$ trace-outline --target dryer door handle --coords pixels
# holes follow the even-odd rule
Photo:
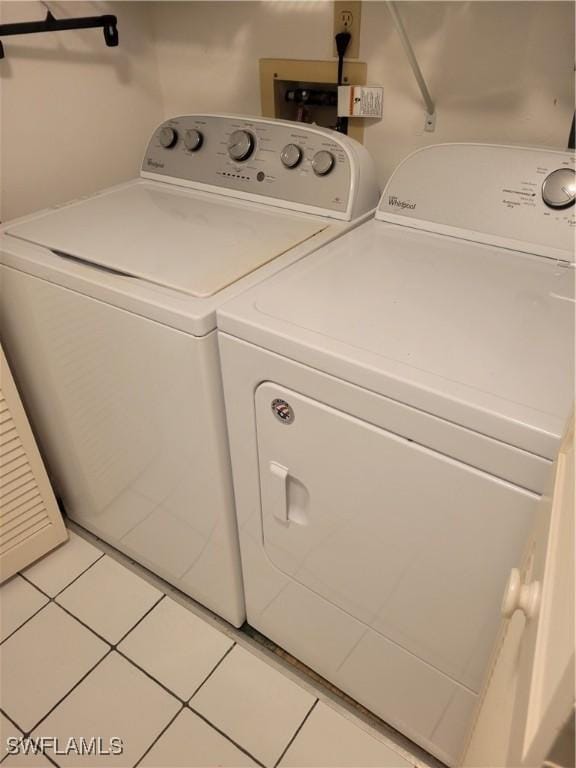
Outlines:
[[[286,524],[290,522],[288,511],[288,481],[289,473],[287,468],[281,465],[276,462],[272,461],[269,466],[272,480],[272,513],[275,518]]]

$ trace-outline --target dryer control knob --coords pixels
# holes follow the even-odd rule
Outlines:
[[[184,144],[186,149],[192,152],[199,150],[203,143],[203,134],[199,130],[195,129],[190,129],[185,132],[184,139]]]
[[[302,159],[302,150],[297,144],[289,143],[282,149],[280,157],[283,165],[290,169],[297,167]]]
[[[178,134],[176,130],[167,126],[165,126],[160,129],[158,136],[161,147],[168,149],[174,147],[177,142],[178,138]]]
[[[245,130],[235,130],[230,136],[228,144],[228,153],[233,160],[240,161],[248,159],[252,155],[255,145],[255,141],[253,135],[249,132]]]
[[[312,160],[312,167],[315,174],[319,176],[325,176],[333,169],[335,162],[334,156],[328,150],[319,150],[314,156]]]
[[[576,175],[574,170],[569,168],[560,168],[549,174],[542,185],[542,197],[545,204],[554,209],[563,209],[574,205],[576,194]]]

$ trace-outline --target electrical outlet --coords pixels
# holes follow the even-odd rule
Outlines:
[[[340,32],[349,32],[352,36],[346,54],[346,58],[359,58],[359,52],[360,27],[361,15],[361,0],[352,0],[348,2],[340,0],[336,0],[333,4],[334,8],[334,24],[333,37]],[[333,56],[337,57],[337,52],[335,44],[333,44]]]

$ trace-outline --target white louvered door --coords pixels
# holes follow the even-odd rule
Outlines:
[[[574,552],[575,484],[575,464],[574,421],[573,417],[560,450],[549,491],[542,497],[523,566],[511,579],[503,603],[504,622],[501,629],[501,639],[464,758],[460,765],[464,767],[563,768],[574,765],[575,665],[575,556]]]
[[[67,539],[67,533],[29,424],[3,351],[0,346],[0,583],[4,581]]]

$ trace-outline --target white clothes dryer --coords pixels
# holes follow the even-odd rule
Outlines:
[[[217,306],[357,225],[379,202],[373,165],[364,147],[345,136],[314,126],[258,118],[194,115],[169,119],[155,132],[146,150],[139,179],[5,225],[0,243],[1,340],[13,369],[64,508],[71,518],[231,622],[240,626],[245,616],[216,332]],[[20,518],[15,510],[7,546],[30,534],[40,523],[32,513]]]
[[[248,619],[250,624],[448,764],[456,764],[463,748],[498,629],[500,600],[511,568],[519,564],[538,501],[545,487],[574,396],[574,155],[565,152],[497,146],[456,144],[423,148],[404,161],[390,178],[375,218],[222,307],[217,315]]]

